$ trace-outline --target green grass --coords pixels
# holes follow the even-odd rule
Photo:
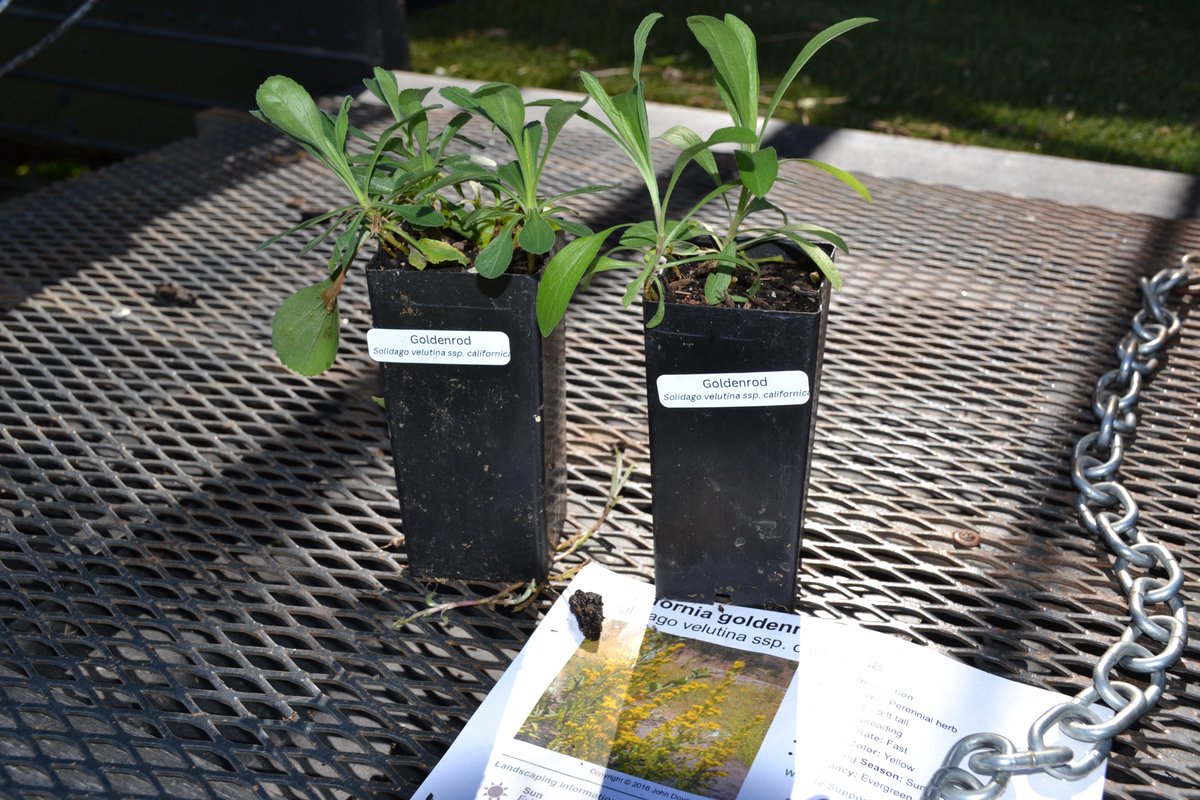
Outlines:
[[[580,91],[579,69],[602,73],[610,89],[627,87],[633,29],[645,14],[656,9],[667,14],[651,35],[646,74],[650,99],[703,107],[720,107],[705,55],[683,24],[687,13],[738,13],[758,34],[764,93],[770,90],[807,39],[827,25],[850,16],[876,16],[880,23],[854,31],[820,52],[793,87],[779,117],[823,127],[845,127],[1200,174],[1200,73],[1195,60],[1195,32],[1200,30],[1200,4],[1192,0],[1002,0],[863,0],[856,2],[639,2],[612,0],[455,0],[410,15],[413,59],[417,71]]]
[[[36,147],[25,143],[0,140],[0,200],[35,190],[49,184],[80,175],[95,167],[111,162],[115,157],[98,153],[56,148],[52,146]]]

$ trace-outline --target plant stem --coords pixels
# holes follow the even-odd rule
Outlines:
[[[342,267],[336,274],[331,285],[322,292],[322,297],[323,303],[327,312],[333,313],[335,308],[337,299],[344,283],[345,277],[348,271],[348,267]]]
[[[475,598],[432,604],[427,608],[396,621],[394,627],[401,628],[418,619],[438,614],[447,614],[452,610],[483,605],[496,606],[510,606],[517,605],[531,599],[538,585],[536,581],[511,583],[494,594],[479,598]],[[519,595],[515,594],[523,588],[526,590]]]
[[[556,574],[551,574],[545,585],[534,581],[510,583],[492,594],[481,597],[435,603],[432,591],[427,599],[428,607],[398,620],[394,624],[394,628],[402,628],[415,620],[436,615],[445,615],[456,609],[480,606],[521,608],[535,599],[542,590],[568,581],[589,562],[585,561]],[[618,447],[615,451],[615,461],[604,506],[600,514],[592,524],[558,545],[551,565],[557,565],[574,553],[600,529],[618,502],[623,499],[620,493],[634,470],[634,464],[625,465],[622,450]]]
[[[585,542],[593,536],[606,521],[614,507],[622,498],[620,493],[635,467],[631,464],[623,469],[623,452],[618,448],[615,452],[615,461],[605,505],[597,519],[585,529],[558,545],[555,560],[557,562],[576,552]]]
[[[734,215],[728,230],[728,236],[727,240],[723,242],[722,250],[735,241],[741,225],[745,220],[747,209],[750,203],[747,197],[749,193],[744,187],[739,190],[737,209]]]

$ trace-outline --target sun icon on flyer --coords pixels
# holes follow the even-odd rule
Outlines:
[[[499,798],[507,796],[506,788],[501,784],[492,784],[486,788],[481,796],[485,798]]]

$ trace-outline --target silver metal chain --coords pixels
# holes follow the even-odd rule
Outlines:
[[[1181,329],[1180,317],[1166,305],[1172,293],[1200,288],[1200,251],[1183,256],[1180,265],[1141,279],[1142,307],[1133,317],[1131,329],[1116,348],[1118,367],[1100,377],[1092,404],[1099,428],[1083,436],[1075,447],[1071,471],[1077,493],[1076,510],[1082,526],[1105,541],[1116,556],[1114,571],[1129,606],[1129,623],[1122,635],[1099,659],[1093,673],[1093,684],[1068,701],[1052,707],[1031,725],[1025,749],[996,733],[976,733],[957,742],[927,785],[922,800],[991,800],[1003,794],[1013,774],[1043,772],[1064,780],[1082,779],[1107,758],[1114,737],[1130,727],[1162,698],[1168,670],[1181,658],[1187,641],[1187,611],[1180,593],[1185,576],[1171,551],[1138,528],[1139,506],[1116,476],[1124,457],[1124,437],[1133,433],[1137,424],[1136,410],[1145,380],[1161,365],[1160,354]],[[1063,736],[1087,746],[1079,756],[1067,745],[1047,745],[1045,738],[1056,725]],[[1101,701],[1115,713],[1107,719],[1091,707]]]

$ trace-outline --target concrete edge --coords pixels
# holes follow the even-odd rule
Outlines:
[[[816,158],[863,176],[909,180],[918,183],[987,192],[1168,219],[1200,219],[1200,177],[1168,171],[1108,164],[845,129],[831,130],[773,122],[768,129],[768,139],[784,156]],[[647,103],[651,132],[656,137],[674,125],[684,125],[704,136],[729,123],[723,112],[657,103]],[[401,88],[457,85],[473,89],[486,82],[417,73],[396,71]],[[524,87],[522,94],[528,100],[539,98],[583,99],[586,94]],[[591,128],[590,124],[576,118],[568,126]],[[363,94],[365,102],[378,102],[368,93]]]

